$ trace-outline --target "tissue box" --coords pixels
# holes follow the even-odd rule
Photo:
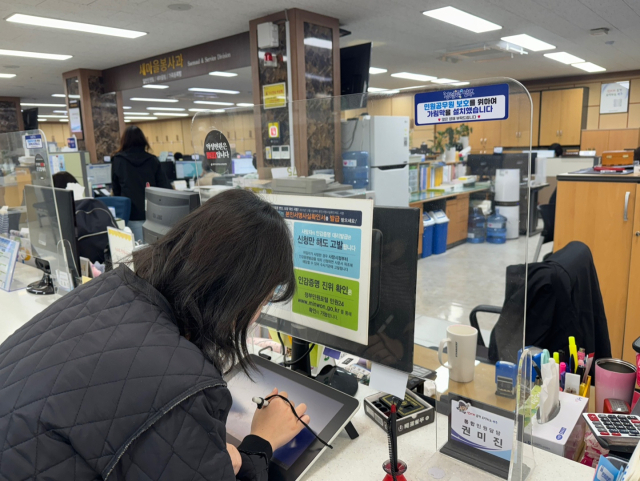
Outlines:
[[[589,398],[559,392],[560,411],[554,419],[544,424],[539,424],[536,417],[532,420],[533,446],[540,448],[566,458],[574,460],[581,452],[585,434],[586,424],[581,415],[587,411]],[[530,443],[529,430],[525,428],[525,441]]]

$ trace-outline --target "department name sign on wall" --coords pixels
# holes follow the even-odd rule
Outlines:
[[[509,84],[500,84],[488,86],[473,87],[415,94],[415,124],[419,126],[461,122],[472,122],[494,120],[503,120],[508,118],[509,108]]]

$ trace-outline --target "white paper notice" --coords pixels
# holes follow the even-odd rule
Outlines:
[[[394,369],[378,363],[372,363],[369,387],[375,390],[391,394],[402,399],[405,397],[408,378],[408,373]]]
[[[135,244],[133,234],[122,231],[109,227],[107,228],[108,236],[113,266],[115,266],[129,259],[133,251]],[[128,266],[133,270],[133,263],[128,263]]]

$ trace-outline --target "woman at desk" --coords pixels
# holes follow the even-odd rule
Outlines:
[[[162,170],[158,158],[148,152],[150,147],[144,134],[138,126],[128,126],[121,139],[121,144],[112,161],[112,190],[114,196],[124,196],[131,199],[131,211],[128,225],[132,231],[136,240],[142,240],[142,226],[145,220],[145,190],[146,186],[171,189],[171,185]]]
[[[132,254],[135,273],[123,265],[70,292],[18,330],[0,346],[0,442],[4,446],[0,462],[0,477],[7,480],[37,479],[65,480],[230,480],[267,481],[269,461],[274,451],[294,438],[309,420],[304,404],[294,405],[277,396],[253,415],[250,433],[237,448],[226,443],[225,424],[233,401],[221,374],[238,362],[251,375],[246,346],[247,332],[267,302],[285,302],[293,296],[295,283],[291,240],[285,222],[272,206],[246,190],[230,190],[217,195],[181,221],[159,241]],[[275,389],[270,394],[288,395]]]

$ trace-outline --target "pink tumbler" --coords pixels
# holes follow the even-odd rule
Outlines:
[[[618,399],[631,404],[636,380],[636,367],[630,363],[619,359],[606,358],[597,360],[595,370],[596,406],[596,413],[603,413],[604,400],[608,399]]]

